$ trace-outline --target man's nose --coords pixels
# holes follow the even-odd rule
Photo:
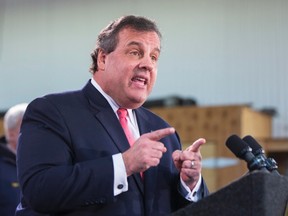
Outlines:
[[[152,60],[151,56],[147,55],[143,56],[143,57],[140,62],[139,67],[146,70],[150,72],[151,71],[152,71],[155,66],[156,68],[156,63]]]

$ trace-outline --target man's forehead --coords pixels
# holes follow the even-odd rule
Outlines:
[[[140,44],[144,42],[146,43],[148,41],[156,45],[154,46],[157,47],[160,51],[160,44],[161,42],[158,34],[154,31],[141,31],[131,28],[123,28],[119,33],[119,39],[125,41],[125,44]]]
[[[132,34],[139,35],[148,34],[157,36],[157,37],[159,40],[160,42],[160,38],[156,31],[151,30],[151,31],[142,30],[138,30],[134,28],[130,27],[126,27],[124,28],[119,31],[119,35],[128,34]]]

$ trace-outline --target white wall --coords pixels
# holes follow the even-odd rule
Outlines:
[[[155,98],[176,95],[186,98],[195,98],[199,105],[243,104],[251,104],[253,108],[258,109],[265,107],[272,107],[277,109],[279,114],[274,118],[274,136],[288,136],[288,22],[288,0],[184,0],[180,1],[160,0],[108,0],[104,1],[100,0],[0,0],[0,110],[4,110],[17,103],[25,101],[29,102],[34,98],[48,93],[81,88],[90,77],[88,70],[90,63],[90,52],[94,46],[95,39],[100,30],[112,20],[122,15],[127,14],[143,15],[156,20],[163,34],[163,48],[160,61],[158,80],[150,99]]]

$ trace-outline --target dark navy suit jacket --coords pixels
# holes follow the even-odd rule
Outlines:
[[[168,151],[162,156],[159,166],[149,168],[144,174],[144,182],[138,173],[128,177],[129,190],[117,196],[113,196],[113,168],[112,155],[126,151],[130,146],[114,112],[106,100],[93,86],[89,81],[85,87],[79,91],[50,95],[34,100],[28,107],[22,125],[17,156],[17,161],[20,185],[22,190],[23,196],[16,215],[88,215],[131,215],[166,215],[184,206],[188,202],[178,193],[179,181],[179,174],[176,169],[171,158],[172,152],[181,147],[177,133],[161,139]],[[167,123],[146,109],[142,107],[135,110],[139,127],[141,134],[168,127]],[[203,185],[203,195],[207,195],[207,187]]]
[[[15,213],[15,211],[20,199],[20,190],[17,178],[16,161],[16,155],[9,149],[8,149],[6,144],[2,143],[0,143],[0,215],[3,216],[13,216]]]

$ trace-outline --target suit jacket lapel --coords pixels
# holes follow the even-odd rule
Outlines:
[[[91,111],[94,115],[96,119],[100,122],[107,132],[121,153],[125,152],[126,150],[130,148],[130,145],[122,128],[113,110],[110,105],[97,89],[92,85],[89,81],[85,87],[84,86],[83,91],[89,103]],[[144,187],[140,174],[136,174],[132,175],[132,177],[136,182],[136,183],[143,195],[144,192]]]
[[[101,94],[89,81],[85,87],[84,87],[83,91],[85,95],[88,100],[89,106],[96,119],[100,122],[107,132],[121,153],[127,150],[130,146],[127,139],[117,118],[111,107],[104,97]]]

